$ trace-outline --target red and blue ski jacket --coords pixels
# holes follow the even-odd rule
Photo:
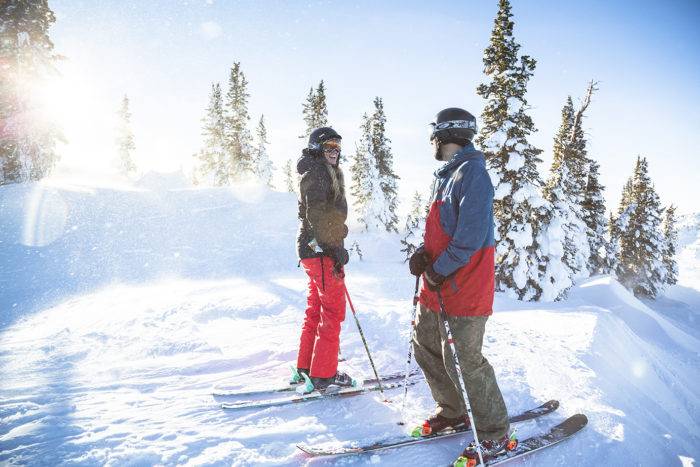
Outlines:
[[[495,252],[493,203],[494,189],[487,171],[483,154],[470,143],[435,173],[430,209],[427,217],[424,238],[424,247],[436,272],[447,277],[440,288],[447,314],[454,316],[487,316],[492,314],[495,282],[494,256]],[[437,313],[440,309],[437,294],[429,290],[423,281],[419,302]]]

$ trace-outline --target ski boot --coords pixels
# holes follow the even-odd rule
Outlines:
[[[449,430],[459,430],[469,427],[469,421],[466,415],[455,418],[448,418],[438,414],[436,414],[427,419],[421,426],[415,427],[411,433],[411,437],[418,438],[428,436]]]
[[[306,374],[301,374],[305,381],[304,384],[297,388],[297,393],[305,394],[316,390],[322,393],[327,393],[336,392],[343,388],[350,387],[358,387],[358,382],[345,373],[338,371],[333,377],[325,378],[311,377]]]
[[[289,385],[294,385],[299,384],[304,382],[304,378],[303,378],[302,374],[304,374],[308,375],[309,371],[308,369],[298,368],[291,366],[292,375],[289,381]]]
[[[485,463],[504,452],[516,449],[518,442],[515,436],[515,430],[510,436],[506,435],[498,440],[485,440],[480,442],[482,457]],[[476,444],[472,441],[463,452],[461,456],[454,462],[453,467],[476,467],[479,463],[479,456]]]
[[[357,387],[357,382],[347,374],[343,372],[338,371],[335,376],[328,378],[319,378],[311,377],[315,389],[321,392],[334,392],[342,388],[351,387]]]

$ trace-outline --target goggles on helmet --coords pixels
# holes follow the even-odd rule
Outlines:
[[[471,129],[476,133],[477,129],[476,122],[471,120],[452,120],[444,122],[438,123],[432,122],[429,124],[430,134],[430,140],[435,139],[437,132],[454,128]]]

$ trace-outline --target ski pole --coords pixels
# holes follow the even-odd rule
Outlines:
[[[366,340],[362,329],[358,319],[352,302],[347,288],[348,287],[344,286],[345,290],[345,294],[347,298],[349,304],[357,327],[364,346],[366,351],[378,385],[381,396],[384,398],[384,402],[389,402],[385,395],[381,382],[374,363]]]
[[[480,441],[479,443],[477,432],[466,387],[459,362],[455,345],[453,339],[451,329],[448,321],[448,317],[446,313],[441,291],[438,288],[437,293],[439,302],[441,318],[443,320],[447,336],[447,342],[449,343],[461,389],[464,399],[470,424],[473,432],[479,458],[480,465],[484,465],[481,446]]]
[[[412,338],[413,331],[415,324],[416,312],[418,301],[419,282],[420,276],[416,276],[416,281],[413,302],[412,316],[409,331],[409,338],[408,355],[406,365],[406,369],[404,381],[404,393],[401,411],[402,420],[397,424],[404,425],[405,423],[404,419],[405,417],[405,407],[408,389],[408,380],[410,369],[410,365],[412,358],[412,349],[413,351]]]

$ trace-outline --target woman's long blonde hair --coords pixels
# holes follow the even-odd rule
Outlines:
[[[334,166],[326,161],[325,165],[327,169],[331,179],[331,187],[333,194],[335,200],[345,196],[344,175],[342,169],[338,166]]]

